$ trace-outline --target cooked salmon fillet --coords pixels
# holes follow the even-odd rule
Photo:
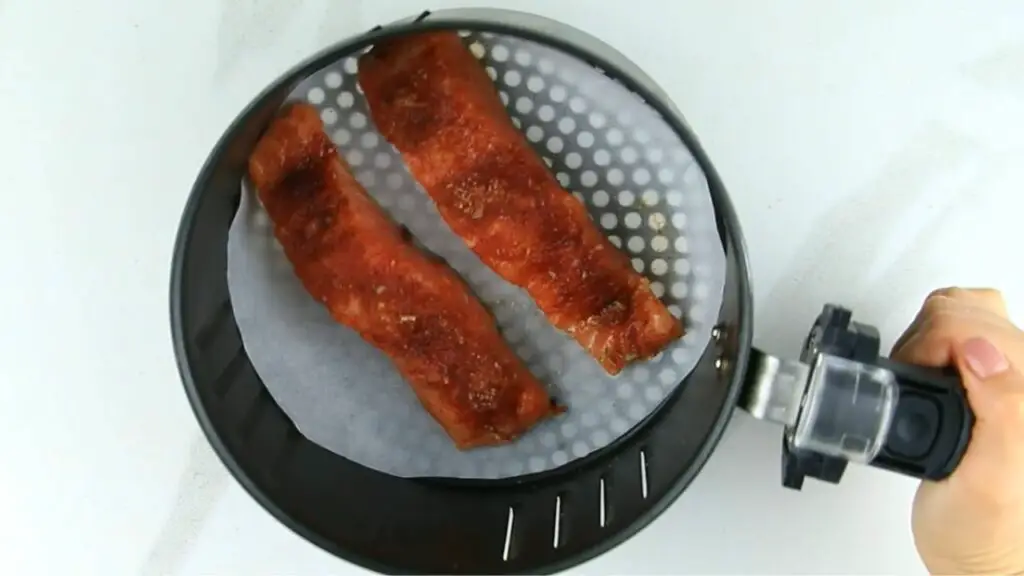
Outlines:
[[[249,159],[249,176],[273,224],[274,233],[308,293],[325,305],[335,320],[357,331],[362,338],[387,354],[427,410],[461,449],[509,442],[541,420],[559,411],[546,391],[503,340],[489,311],[479,302],[466,285],[444,262],[414,246],[405,232],[386,216],[353,176],[325,132],[317,111],[306,104],[293,104],[271,123]]]
[[[359,59],[358,78],[378,130],[399,151],[409,169],[436,204],[444,220],[491,269],[510,282],[526,290],[552,324],[574,337],[609,373],[616,374],[632,361],[653,356],[684,333],[682,324],[653,293],[646,279],[633,269],[629,260],[599,231],[580,202],[565,191],[511,121],[486,73],[455,32],[433,32],[399,37],[379,43]]]

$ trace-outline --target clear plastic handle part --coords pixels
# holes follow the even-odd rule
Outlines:
[[[815,360],[801,413],[790,437],[792,447],[863,464],[870,464],[885,443],[897,401],[898,392],[895,376],[885,369],[838,357],[821,354]]]

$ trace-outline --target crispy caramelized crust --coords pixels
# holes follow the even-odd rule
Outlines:
[[[428,411],[461,449],[508,442],[557,410],[545,390],[503,341],[489,312],[444,262],[419,250],[381,210],[347,169],[324,131],[316,110],[306,105],[292,105],[273,122],[249,159],[249,175],[273,224],[275,234],[307,291],[328,308],[333,317],[389,356]]]
[[[433,199],[446,222],[488,266],[509,281],[525,289],[554,325],[572,335],[610,373],[617,374],[632,360],[651,357],[683,333],[683,326],[652,293],[647,280],[634,271],[627,257],[615,248],[592,223],[583,205],[562,188],[508,117],[488,76],[455,33],[439,32],[405,36],[379,43],[359,60],[359,80],[377,128],[401,153],[409,169]]]

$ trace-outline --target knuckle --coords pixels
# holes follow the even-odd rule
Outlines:
[[[1006,305],[1004,296],[1001,291],[993,288],[978,288],[971,291],[973,296],[977,298],[982,303],[991,309],[996,310],[1005,310]]]
[[[922,310],[927,314],[955,308],[980,310],[1006,317],[1006,306],[1004,297],[1000,290],[992,288],[978,288],[946,287],[932,291],[926,298]]]
[[[938,299],[955,297],[962,289],[957,287],[943,287],[931,291],[926,298],[926,302]]]

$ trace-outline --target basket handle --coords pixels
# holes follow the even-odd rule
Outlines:
[[[864,464],[919,478],[942,480],[954,471],[967,448],[974,421],[959,375],[953,369],[935,369],[899,363],[879,356],[879,336],[876,328],[852,321],[852,312],[836,305],[826,305],[808,336],[799,361],[781,360],[754,349],[740,405],[758,418],[784,424],[782,480],[786,487],[800,489],[806,476],[838,484],[849,461]]]

